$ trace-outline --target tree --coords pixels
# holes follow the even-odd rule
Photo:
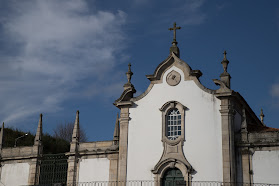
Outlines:
[[[66,140],[54,137],[46,133],[47,134],[43,134],[42,138],[43,148],[43,154],[53,154],[69,152],[70,148],[70,142],[66,141]]]
[[[72,122],[65,122],[64,124],[62,123],[58,124],[54,130],[54,137],[57,138],[63,139],[69,142],[73,141],[72,140],[72,136],[74,125],[74,123]],[[82,127],[81,129],[80,127],[80,136],[79,141],[81,142],[85,142],[87,141],[87,137],[85,132]]]
[[[17,141],[17,147],[24,146],[32,146],[34,145],[34,141],[35,135],[30,132],[25,132],[18,129],[10,128],[4,128],[3,145],[4,149],[6,147],[14,147],[15,141],[15,139],[27,133],[29,134]],[[43,154],[52,154],[69,152],[70,148],[70,143],[67,141],[63,139],[53,137],[50,135],[46,133],[44,133],[42,137],[43,150]]]

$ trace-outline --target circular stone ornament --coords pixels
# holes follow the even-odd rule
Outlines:
[[[172,71],[166,76],[166,80],[169,85],[171,86],[175,86],[180,83],[181,79],[181,75],[177,72],[173,70],[174,71]]]

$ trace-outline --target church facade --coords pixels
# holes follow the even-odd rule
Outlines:
[[[225,53],[222,61],[223,71],[218,79],[213,79],[214,83],[220,87],[216,90],[211,90],[202,85],[199,79],[202,75],[201,70],[194,70],[180,58],[180,52],[177,44],[175,30],[181,28],[174,25],[174,37],[169,55],[165,60],[158,65],[153,74],[145,76],[150,80],[150,84],[146,91],[137,97],[133,97],[136,91],[131,79],[133,75],[130,64],[126,74],[127,80],[122,94],[113,104],[120,109],[120,114],[116,119],[114,135],[112,141],[91,142],[83,143],[79,142],[79,112],[77,112],[70,150],[66,155],[68,157],[67,184],[72,185],[88,182],[126,183],[137,180],[150,181],[155,185],[188,185],[192,185],[196,182],[213,182],[225,184],[245,183],[250,184],[258,183],[279,184],[279,130],[265,126],[262,112],[259,119],[242,96],[237,92],[231,89],[230,84],[231,77],[228,71],[229,62]],[[42,124],[41,116],[34,145],[29,154],[14,148],[5,149],[1,147],[1,182],[11,185],[13,178],[5,178],[12,169],[11,164],[21,170],[26,175],[19,178],[27,184],[33,185],[39,183],[40,167]]]

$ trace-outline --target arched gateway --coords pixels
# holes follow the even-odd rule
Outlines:
[[[182,172],[177,168],[171,168],[169,169],[165,172],[163,177],[162,180],[162,186],[177,186],[186,185]]]

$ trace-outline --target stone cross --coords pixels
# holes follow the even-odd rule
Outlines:
[[[181,29],[181,27],[176,27],[176,22],[174,22],[174,24],[173,28],[169,28],[169,30],[173,30],[174,32],[174,36],[173,41],[176,42],[176,31],[177,29]]]
[[[226,49],[223,54],[224,54],[224,59],[226,59],[226,53],[227,55]]]

